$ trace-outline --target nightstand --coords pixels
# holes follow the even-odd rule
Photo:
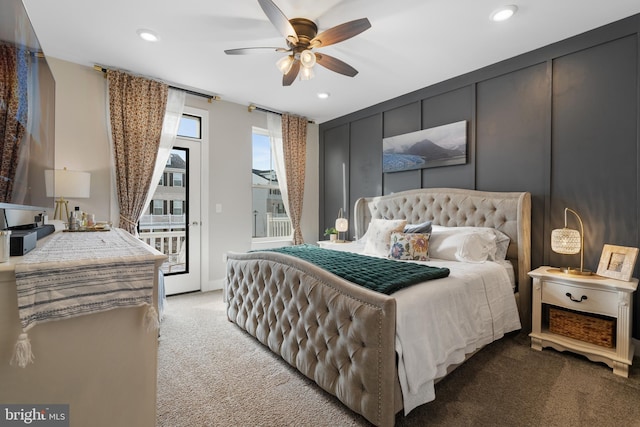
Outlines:
[[[335,241],[328,240],[324,240],[322,241],[318,241],[317,243],[320,248],[341,250],[340,245],[342,245],[351,242],[344,240],[333,240]]]
[[[541,350],[545,347],[551,347],[559,351],[571,351],[585,356],[591,360],[605,363],[613,369],[614,374],[627,377],[634,353],[634,347],[631,341],[632,311],[632,297],[638,286],[638,279],[634,278],[629,282],[621,281],[595,275],[583,276],[564,273],[551,267],[541,267],[528,273],[533,279],[531,348]],[[589,321],[612,326],[612,335],[609,343],[594,343],[589,340],[572,338],[570,333],[558,332],[558,318],[562,319],[562,315],[572,321],[583,319],[587,321],[584,328],[586,334],[590,333]]]

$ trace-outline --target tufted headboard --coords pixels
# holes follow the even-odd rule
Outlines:
[[[463,189],[443,188],[427,188],[410,190],[382,196],[357,199],[353,219],[357,238],[363,237],[372,218],[405,219],[410,223],[430,221],[437,225],[454,227],[463,226],[491,227],[500,230],[511,238],[507,257],[514,265],[519,294],[519,309],[523,327],[527,329],[530,322],[530,309],[531,289],[528,275],[531,265],[531,195],[527,192],[489,192]]]

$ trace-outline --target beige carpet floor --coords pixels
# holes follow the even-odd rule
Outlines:
[[[349,410],[333,397],[323,391],[235,325],[227,321],[221,291],[180,295],[169,298],[161,328],[159,355],[157,427],[202,426],[368,426],[366,420]],[[516,333],[486,347],[436,386],[436,400],[416,409],[406,416],[397,415],[395,425],[400,426],[640,426],[640,360],[636,357],[629,379],[615,376],[606,365],[591,362],[582,357],[547,349],[541,352],[530,349],[527,335]]]

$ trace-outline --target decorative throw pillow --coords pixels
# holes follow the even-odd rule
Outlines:
[[[390,241],[391,232],[402,232],[406,224],[406,220],[394,220],[372,219],[367,232],[367,238],[364,250],[364,254],[387,257],[389,253]]]
[[[426,221],[421,223],[415,224],[406,224],[404,228],[404,233],[431,233],[432,229],[432,222],[430,221]]]
[[[407,233],[393,232],[391,235],[389,257],[392,258],[402,260],[427,261],[429,260],[429,234],[425,233]]]

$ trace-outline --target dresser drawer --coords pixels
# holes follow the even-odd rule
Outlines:
[[[542,303],[563,307],[570,309],[600,314],[613,317],[617,317],[618,313],[618,293],[613,291],[599,290],[567,285],[551,281],[544,281],[542,287]],[[571,294],[571,299],[568,295],[566,294]]]

